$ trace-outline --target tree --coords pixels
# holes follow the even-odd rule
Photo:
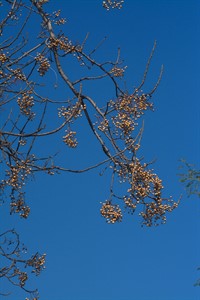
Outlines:
[[[180,168],[180,169],[184,170],[182,171],[184,172],[179,174],[180,178],[180,180],[184,185],[186,189],[188,196],[194,195],[198,195],[196,196],[200,197],[200,172],[198,169],[197,170],[193,164],[189,164],[186,160],[181,160],[182,164]]]
[[[48,12],[48,0],[27,0],[23,2],[19,0],[6,0],[1,3],[4,8],[4,14],[0,27],[2,38],[0,57],[1,69],[0,73],[1,79],[1,114],[2,124],[0,132],[1,165],[4,172],[4,177],[1,182],[1,192],[4,202],[8,194],[10,201],[10,214],[18,214],[22,218],[28,218],[30,209],[25,197],[25,185],[38,171],[51,175],[62,172],[82,173],[101,166],[110,169],[111,177],[110,195],[106,201],[102,203],[101,214],[108,223],[122,222],[122,206],[132,215],[137,208],[142,219],[142,225],[150,226],[166,222],[166,212],[171,212],[177,207],[179,202],[174,202],[172,198],[164,198],[162,194],[163,188],[162,181],[150,166],[152,163],[144,163],[139,154],[143,129],[143,116],[147,110],[153,110],[152,97],[158,86],[162,77],[163,67],[161,69],[159,78],[150,91],[143,92],[150,64],[156,47],[155,43],[146,65],[141,83],[130,92],[124,86],[123,78],[126,68],[120,57],[120,48],[114,61],[106,60],[99,54],[101,43],[89,50],[87,46],[89,38],[88,33],[82,43],[74,42],[59,28],[67,22],[61,15],[61,11]],[[3,258],[0,270],[0,277],[7,280],[25,290],[31,299],[38,299],[38,291],[25,288],[29,276],[28,267],[38,276],[43,269],[45,262],[45,255],[37,253],[26,259],[25,248],[21,245],[18,233],[14,229],[1,233],[2,242],[0,248],[0,253]],[[69,169],[64,164],[58,165],[53,146],[51,155],[43,153],[37,146],[38,140],[57,135],[61,143],[71,148],[76,148],[78,144],[77,133],[74,128],[78,128],[80,118],[84,119],[86,125],[90,128],[91,134],[99,143],[99,148],[105,156],[104,160],[83,169]],[[100,82],[103,86],[105,80],[109,82],[115,96],[110,100],[109,94],[103,105],[90,92],[90,87]],[[112,8],[122,8],[123,1],[108,1],[103,1],[103,7],[108,10]],[[119,181],[124,183],[123,193],[119,196],[115,191],[115,186]],[[62,82],[67,100],[60,92],[58,81]],[[51,93],[52,87],[57,93],[57,98],[52,100]],[[75,76],[68,67],[66,61],[76,70]],[[48,80],[53,77],[55,82],[54,87],[50,86]],[[36,24],[34,33],[31,29],[31,19]],[[15,26],[15,33],[13,37],[9,26]],[[27,31],[32,33],[31,39],[26,35]]]
[[[181,181],[184,185],[189,198],[190,197],[193,195],[197,195],[195,196],[200,197],[200,170],[197,169],[194,165],[187,162],[187,161],[183,159],[181,160],[182,164],[180,167],[180,168],[183,172],[179,174],[180,178],[180,183]],[[195,282],[194,286],[200,286],[200,279],[199,279]],[[200,270],[200,267],[198,267],[197,270]]]

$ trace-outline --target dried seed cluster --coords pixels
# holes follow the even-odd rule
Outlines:
[[[144,114],[144,111],[148,109],[153,109],[153,104],[149,102],[148,101],[148,95],[144,94],[138,95],[137,93],[134,97],[135,107],[137,108],[137,117],[139,117]],[[138,112],[139,112],[141,113],[138,114]]]
[[[24,287],[26,283],[27,279],[28,281],[28,276],[27,272],[21,271],[18,267],[14,266],[14,269],[11,271],[13,271],[11,276],[13,277],[11,278],[17,278],[18,284],[20,287]]]
[[[9,68],[9,70],[10,74],[6,73],[2,70],[0,70],[0,74],[1,78],[5,78],[5,82],[4,80],[3,85],[7,85],[11,84],[16,83],[17,79],[19,80],[26,81],[26,77],[24,73],[19,68],[15,69]]]
[[[28,260],[24,260],[20,259],[19,262],[24,263],[25,268],[30,267],[32,268],[32,273],[35,273],[36,276],[40,274],[41,272],[45,267],[45,262],[46,254],[41,255],[38,253],[37,253],[29,259]],[[11,279],[16,278],[18,282],[18,284],[16,281],[16,285],[18,285],[22,287],[24,287],[28,279],[28,275],[27,272],[21,271],[17,265],[17,259],[15,259],[14,262],[12,272],[10,276]],[[17,250],[20,253],[22,251],[19,247]],[[39,298],[35,297],[37,298],[32,298],[37,300]],[[18,255],[16,251],[15,253],[17,255]],[[38,292],[36,291],[35,291],[36,293]]]
[[[161,197],[161,190],[163,189],[162,182],[158,177],[157,175],[152,172],[152,170],[147,170],[146,168],[146,164],[142,165],[138,159],[134,162],[129,164],[128,168],[129,170],[129,181],[131,185],[130,189],[128,189],[128,192],[137,200],[135,201],[139,201],[142,199],[151,195],[154,197],[159,198]]]
[[[106,119],[105,119],[98,125],[98,129],[103,132],[104,132],[108,129],[109,121]]]
[[[77,147],[78,143],[76,137],[75,139],[76,132],[74,131],[70,131],[64,136],[63,137],[63,142],[70,147],[73,148]]]
[[[11,214],[15,213],[19,213],[22,218],[27,219],[30,213],[30,207],[26,205],[25,206],[24,198],[24,194],[22,193],[20,193],[17,199],[13,197],[13,199],[11,201],[10,205],[11,209],[10,212]]]
[[[21,71],[19,68],[15,70],[12,70],[13,74],[14,74],[15,78],[23,81],[26,81],[26,77],[25,74],[22,73],[22,69]]]
[[[28,164],[29,164],[29,160],[25,161],[21,159],[19,163],[18,161],[15,165],[11,165],[7,164],[8,168],[10,169],[6,171],[6,179],[1,181],[1,185],[2,191],[5,186],[10,186],[12,192],[10,196],[11,197],[11,201],[10,205],[11,209],[11,214],[14,213],[19,213],[22,218],[27,218],[29,215],[30,211],[30,207],[25,204],[24,198],[24,194],[22,191],[22,189],[28,176],[30,175],[32,171]]]
[[[53,20],[54,24],[58,25],[62,25],[66,23],[66,18],[60,18],[61,10],[57,10],[59,11],[54,11],[53,14]]]
[[[33,118],[34,114],[31,110],[34,105],[34,99],[32,95],[32,91],[31,90],[27,90],[29,91],[23,92],[21,97],[18,97],[17,102],[19,106],[20,110],[22,114],[28,116],[32,116]]]
[[[113,170],[113,177],[118,177],[119,181],[128,184],[127,194],[119,197],[111,192],[111,198],[115,198],[123,200],[126,209],[128,209],[128,212],[133,214],[138,206],[143,208],[140,215],[143,219],[143,223],[147,226],[151,226],[154,224],[158,224],[158,220],[165,224],[166,218],[166,212],[170,212],[179,205],[170,198],[168,199],[162,198],[162,192],[163,188],[162,181],[152,170],[148,168],[148,164],[142,164],[140,160],[136,157],[136,153],[140,147],[140,134],[135,138],[132,137],[132,133],[138,125],[138,120],[144,113],[148,109],[153,109],[153,104],[149,100],[151,95],[145,94],[141,91],[136,90],[133,94],[123,94],[114,101],[110,100],[106,111],[110,110],[111,114],[107,114],[107,118],[103,119],[99,118],[97,123],[100,131],[104,133],[106,137],[110,138],[112,135],[112,142],[117,150],[122,149],[121,144],[125,147],[121,154],[117,157],[113,157],[113,164],[111,167]],[[113,224],[121,218],[116,217],[119,212],[119,206],[116,206],[107,201],[103,206],[101,213],[106,219],[111,218]]]
[[[20,286],[24,286],[27,280],[28,280],[28,276],[26,272],[19,272],[18,281],[19,279]]]
[[[32,257],[32,258],[27,261],[27,266],[31,266],[33,268],[32,273],[36,273],[34,274],[39,275],[44,268],[45,270],[45,266],[46,254],[44,254],[40,256],[39,253],[35,253],[37,254]]]
[[[49,60],[46,58],[40,53],[39,52],[35,58],[35,59],[39,64],[39,68],[36,70],[39,72],[40,76],[44,76],[48,70],[50,66]]]
[[[101,208],[100,211],[101,215],[105,218],[106,218],[107,223],[111,223],[113,224],[117,222],[121,222],[122,220],[122,213],[120,208],[119,205],[113,205],[110,200],[109,202],[108,200],[103,203]]]
[[[5,63],[7,59],[7,57],[4,53],[0,53],[0,61],[1,63]]]
[[[51,48],[57,48],[64,51],[66,53],[72,53],[76,51],[76,46],[72,45],[72,43],[67,37],[63,36],[60,38],[56,38],[58,39],[52,38],[49,39],[48,47]]]
[[[49,2],[49,0],[38,0],[38,3],[41,5],[43,5]]]
[[[122,179],[130,184],[130,188],[126,191],[130,195],[124,198],[124,202],[127,208],[131,209],[133,213],[134,212],[138,204],[143,204],[144,210],[140,214],[143,218],[143,224],[150,226],[154,225],[159,219],[164,224],[166,220],[165,212],[170,212],[178,206],[178,203],[176,203],[170,198],[168,199],[162,198],[162,192],[163,188],[162,181],[157,174],[153,173],[153,170],[147,170],[147,164],[142,164],[137,158],[135,161],[126,166],[128,167],[119,168],[118,174]]]
[[[148,203],[147,202],[145,211],[140,213],[140,214],[143,218],[144,219],[143,224],[149,227],[150,227],[153,225],[158,225],[157,221],[160,220],[162,224],[166,223],[166,212],[171,212],[176,208],[177,208],[179,203],[175,203],[172,199],[166,199],[166,204],[164,204],[165,200],[161,199],[160,201]]]
[[[31,168],[28,166],[29,160],[23,161],[25,160],[21,160],[19,164],[19,162],[16,163],[16,165],[9,165],[8,163],[9,170],[6,171],[6,175],[7,179],[6,179],[5,183],[10,186],[16,190],[18,190],[22,188],[27,177],[31,172]]]
[[[132,132],[133,132],[138,124],[137,121],[144,113],[144,111],[148,109],[148,108],[152,109],[153,108],[153,104],[148,101],[148,95],[144,94],[138,95],[140,94],[133,94],[131,95],[125,94],[118,98],[116,102],[112,101],[111,100],[109,105],[115,109],[116,113],[116,115],[112,117],[112,121],[115,127],[113,131],[116,135],[123,137],[126,136],[124,137],[130,136]]]
[[[123,68],[121,68],[116,66],[111,69],[110,74],[112,74],[116,77],[123,77],[124,75],[125,70],[127,67],[126,66]]]
[[[67,107],[63,106],[59,108],[58,109],[58,116],[59,118],[63,117],[69,121],[69,122],[73,120],[72,119],[76,118],[80,116],[81,116],[82,109],[84,109],[79,105],[78,101],[75,105],[71,105]]]
[[[133,203],[132,199],[129,197],[124,197],[123,200],[125,204],[125,208],[128,209],[128,213],[129,213],[133,214],[135,211],[137,205],[135,204],[137,203]]]
[[[135,122],[128,113],[121,111],[119,111],[116,117],[113,117],[113,124],[114,124],[116,128],[115,132],[116,132],[117,136],[118,134],[122,135],[122,134],[126,136],[131,134],[131,133],[135,128]],[[120,134],[119,131],[116,129],[119,129],[121,130]]]
[[[121,9],[123,5],[124,1],[123,0],[119,1],[105,0],[102,4],[105,9],[108,10],[118,8],[116,9]]]
[[[25,139],[20,139],[19,142],[20,147],[21,146],[25,146],[27,142]]]

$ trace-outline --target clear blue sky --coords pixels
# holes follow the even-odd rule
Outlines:
[[[200,242],[199,238],[200,218],[200,206],[199,199],[186,197],[183,186],[178,181],[179,159],[184,158],[200,167],[199,127],[200,39],[200,2],[196,0],[126,0],[122,10],[107,11],[102,8],[100,0],[64,0],[57,0],[45,5],[52,11],[60,8],[67,21],[64,31],[75,41],[82,41],[89,31],[88,47],[95,45],[106,36],[109,37],[99,52],[105,57],[115,56],[117,47],[121,47],[121,56],[128,67],[126,73],[126,83],[130,89],[140,82],[149,55],[155,39],[157,46],[148,77],[146,89],[156,82],[161,64],[164,64],[164,74],[160,85],[153,98],[155,105],[155,112],[149,112],[145,118],[145,129],[142,142],[142,153],[148,162],[156,158],[154,169],[163,180],[166,196],[172,195],[176,200],[183,193],[182,201],[178,209],[168,215],[167,224],[152,228],[141,227],[138,215],[125,215],[122,223],[112,225],[106,224],[99,212],[101,202],[108,198],[110,178],[107,174],[101,177],[98,170],[79,175],[67,173],[50,177],[46,175],[39,175],[28,186],[27,195],[32,211],[29,220],[19,220],[18,216],[13,216],[4,223],[3,227],[14,226],[19,230],[25,243],[32,252],[39,250],[47,253],[46,271],[32,284],[38,284],[41,299],[56,300],[200,300],[200,288],[192,286],[200,274],[196,269],[200,264]],[[85,167],[90,162],[96,162],[104,157],[97,143],[91,139],[88,128],[83,127],[79,132],[79,147],[75,150],[64,150],[62,159],[66,161],[66,166]],[[96,96],[97,102],[107,100],[106,91],[110,87],[90,91]],[[61,98],[67,96],[64,86],[58,82],[62,87],[59,92]],[[48,141],[41,145],[45,152],[50,146]],[[10,298],[14,300],[22,299],[20,293]],[[74,70],[69,70],[73,76]]]

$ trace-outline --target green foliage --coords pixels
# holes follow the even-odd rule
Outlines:
[[[200,278],[195,282],[194,286],[197,287],[195,286],[200,286]],[[198,267],[197,270],[200,270],[200,267]]]
[[[186,160],[182,159],[181,161],[182,165],[181,164],[180,168],[183,172],[177,175],[181,176],[180,177],[180,183],[181,181],[184,185],[186,189],[188,196],[194,195],[198,195],[196,196],[200,197],[200,170],[196,169],[194,165],[193,164],[189,164]]]
[[[178,174],[180,177],[180,182],[181,182],[185,185],[186,191],[189,197],[192,195],[198,195],[196,196],[200,197],[200,170],[196,169],[195,165],[191,164],[190,164],[185,160],[183,159],[181,160],[182,164],[180,167],[181,170],[183,170],[183,173]],[[195,288],[197,286],[200,286],[200,277],[194,284]],[[200,270],[200,267],[198,267],[197,270]]]

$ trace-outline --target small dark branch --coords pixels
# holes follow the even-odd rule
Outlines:
[[[91,51],[88,55],[89,57],[93,56],[91,55],[94,54],[101,45],[106,41],[107,37],[104,37],[104,39]]]
[[[152,59],[156,48],[156,41],[155,41],[150,55],[146,65],[146,67],[143,77],[141,84],[136,88],[134,93],[138,93],[136,92],[140,91],[146,80],[150,65]]]
[[[162,64],[159,76],[157,82],[153,88],[150,92],[151,93],[148,93],[149,96],[153,96],[151,95],[155,92],[159,85],[162,78],[163,73],[164,69],[164,67]]]

